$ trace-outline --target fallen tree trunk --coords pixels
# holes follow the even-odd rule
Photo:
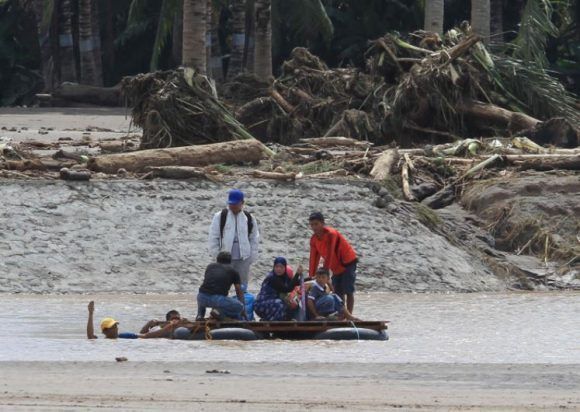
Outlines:
[[[269,172],[257,170],[254,170],[252,174],[257,178],[270,179],[282,181],[293,181],[297,178],[297,174],[292,172],[287,173],[275,172]]]
[[[351,138],[345,137],[328,137],[308,138],[300,139],[300,142],[314,145],[320,147],[338,147],[342,146],[349,147],[366,147],[371,145],[371,143]]]
[[[456,108],[459,113],[473,118],[486,127],[494,126],[503,128],[513,133],[519,131],[532,129],[542,121],[522,113],[513,112],[495,105],[487,104],[480,102],[466,102],[465,104],[459,105]]]
[[[206,179],[212,181],[220,181],[217,177],[212,175],[202,168],[187,166],[164,166],[160,167],[147,167],[145,171],[149,172],[147,176],[149,178],[183,179],[193,179],[191,178]]]
[[[115,140],[113,141],[101,141],[98,145],[103,153],[118,153],[126,151],[130,149],[135,150],[134,147],[128,145],[126,141]]]
[[[536,170],[540,171],[559,170],[580,170],[580,155],[570,156],[564,156],[560,155],[552,156],[548,155],[544,157],[540,156],[536,156],[531,158],[522,158],[522,156],[510,155],[505,157],[507,161],[519,167],[520,170]]]
[[[414,201],[415,197],[410,189],[410,178],[409,171],[414,169],[413,163],[410,159],[409,155],[405,154],[404,157],[405,160],[402,167],[401,174],[402,184],[402,188],[403,194],[406,200],[410,201]]]
[[[370,174],[376,181],[381,181],[387,178],[393,171],[397,165],[399,158],[399,153],[397,149],[390,149],[383,152],[380,156],[375,162]]]
[[[90,159],[87,166],[90,170],[113,174],[122,167],[130,172],[144,172],[147,167],[172,166],[194,166],[201,167],[214,164],[226,164],[257,163],[267,156],[265,145],[254,139],[247,139],[206,145],[190,146],[162,149],[154,149],[132,152],[98,156]]]
[[[67,101],[92,104],[102,106],[121,106],[122,102],[120,84],[113,87],[99,87],[70,83],[64,83],[52,92],[52,97]]]
[[[336,170],[324,172],[308,175],[308,178],[313,179],[320,179],[340,177],[348,176],[349,172],[347,170],[341,169],[337,169],[339,170]]]

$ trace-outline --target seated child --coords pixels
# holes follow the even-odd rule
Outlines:
[[[319,269],[316,273],[316,278],[309,290],[308,295],[308,301],[307,305],[310,313],[310,319],[321,320],[319,319],[335,318],[343,321],[344,319],[358,321],[358,319],[352,316],[345,307],[342,299],[330,291],[330,276],[327,269]]]

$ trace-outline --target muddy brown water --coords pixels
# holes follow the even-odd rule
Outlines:
[[[389,332],[391,340],[384,342],[290,341],[225,342],[154,340],[87,340],[85,333],[88,299],[96,299],[95,323],[107,315],[119,319],[121,331],[137,331],[145,321],[153,317],[161,318],[168,309],[175,308],[190,318],[195,310],[192,295],[109,295],[91,296],[73,295],[51,296],[2,294],[0,301],[0,361],[110,361],[119,356],[125,356],[131,361],[173,361],[294,362],[433,363],[488,363],[571,364],[580,363],[580,292],[548,292],[550,293],[401,294],[379,293],[359,294],[356,309],[357,315],[365,319],[387,319],[391,321]]]

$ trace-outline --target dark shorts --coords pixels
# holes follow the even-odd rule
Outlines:
[[[345,271],[341,274],[333,275],[332,280],[332,284],[334,291],[337,295],[341,297],[346,294],[351,294],[355,292],[356,271],[357,267],[357,262],[353,262],[345,267]]]

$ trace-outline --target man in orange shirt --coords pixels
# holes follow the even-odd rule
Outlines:
[[[309,221],[313,234],[310,240],[310,252],[309,273],[310,277],[315,277],[321,258],[324,259],[323,264],[323,268],[331,270],[333,274],[332,279],[332,284],[335,294],[339,296],[342,300],[346,302],[348,312],[353,313],[356,272],[358,259],[356,253],[352,247],[342,234],[332,227],[326,226],[323,214],[320,212],[314,212],[309,216]]]

